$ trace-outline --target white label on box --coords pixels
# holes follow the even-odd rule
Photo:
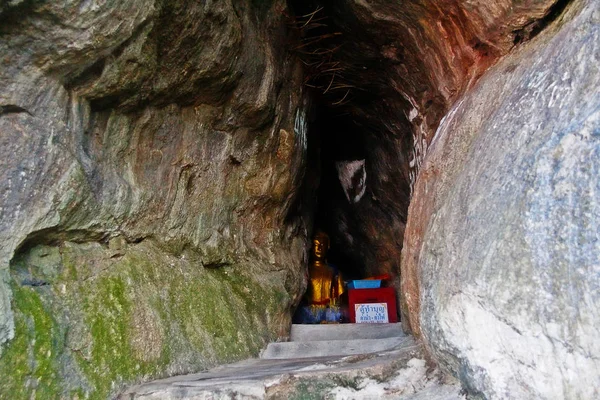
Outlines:
[[[367,304],[355,304],[355,315],[356,323],[388,323],[388,310],[387,303],[369,303]]]

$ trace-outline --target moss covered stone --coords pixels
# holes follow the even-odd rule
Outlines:
[[[290,301],[281,281],[267,275],[261,276],[252,265],[234,265],[218,269],[204,269],[192,253],[173,255],[148,240],[119,250],[118,254],[100,243],[65,243],[56,248],[32,249],[13,264],[12,271],[14,291],[13,308],[16,314],[17,334],[1,357],[0,375],[6,378],[6,383],[0,386],[0,396],[10,393],[12,398],[107,398],[127,384],[178,373],[191,372],[254,355],[269,341],[275,338],[280,314],[286,310]],[[23,282],[43,282],[44,286],[23,286]],[[38,257],[40,253],[60,256],[59,267],[55,257]],[[46,260],[52,263],[51,275]]]
[[[0,398],[13,399],[36,397],[41,399],[52,398],[58,398],[61,391],[58,372],[60,367],[59,359],[64,349],[64,339],[56,322],[44,306],[36,289],[14,285],[13,290],[13,301],[15,312],[15,321],[16,327],[15,338],[6,349],[0,358],[0,375],[2,379],[0,386]]]

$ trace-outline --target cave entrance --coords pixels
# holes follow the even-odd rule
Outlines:
[[[316,195],[313,217],[315,232],[320,230],[329,234],[330,246],[326,260],[343,274],[345,281],[385,276],[389,277],[384,284],[394,289],[394,297],[398,298],[400,286],[400,261],[410,196],[410,161],[413,148],[412,125],[407,116],[412,105],[390,85],[388,71],[394,70],[393,60],[382,58],[380,49],[385,46],[380,36],[367,31],[345,2],[297,1],[289,0],[290,8],[295,16],[291,21],[296,39],[293,48],[304,65],[305,83],[313,102],[313,117],[309,127],[309,160],[315,161],[320,167],[309,166],[308,181],[320,182],[317,189],[308,182],[307,191],[314,190]]]
[[[382,247],[373,241],[370,229],[373,225],[373,217],[380,219],[381,214],[375,192],[370,186],[369,174],[374,172],[371,168],[370,151],[377,147],[370,144],[372,138],[361,123],[355,120],[348,109],[327,106],[316,96],[315,118],[309,129],[317,151],[319,181],[313,218],[314,232],[310,250],[308,286],[305,296],[294,316],[294,323],[341,322],[359,322],[359,316],[363,316],[363,322],[397,322],[399,318],[395,283],[391,274],[373,261]],[[359,314],[357,306],[364,303],[377,304],[383,311]]]

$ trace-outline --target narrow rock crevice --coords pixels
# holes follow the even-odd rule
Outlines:
[[[544,29],[554,22],[558,20],[561,15],[563,15],[565,10],[572,0],[557,0],[548,10],[546,14],[541,18],[527,24],[522,28],[514,31],[514,46],[530,40],[537,36]]]
[[[31,112],[24,108],[16,105],[10,104],[3,104],[1,105],[0,106],[0,116],[11,114],[15,114],[24,113],[28,114],[33,117],[34,116]]]

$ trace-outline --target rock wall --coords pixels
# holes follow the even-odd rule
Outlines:
[[[413,302],[407,303],[412,330],[421,334],[434,357],[460,378],[470,393],[492,399],[523,398],[550,399],[598,398],[600,388],[598,355],[600,259],[598,156],[600,152],[600,7],[597,1],[573,1],[559,18],[530,43],[518,48],[491,69],[447,114],[436,134],[418,178],[410,210],[403,256],[403,278],[419,286],[404,285]]]
[[[257,353],[266,342],[287,333],[291,308],[302,292],[306,242],[310,219],[299,205],[298,192],[305,168],[307,99],[303,95],[300,63],[287,52],[288,29],[284,2],[137,1],[3,2],[0,11],[0,186],[0,349],[0,397],[105,397],[123,382],[185,372]]]

